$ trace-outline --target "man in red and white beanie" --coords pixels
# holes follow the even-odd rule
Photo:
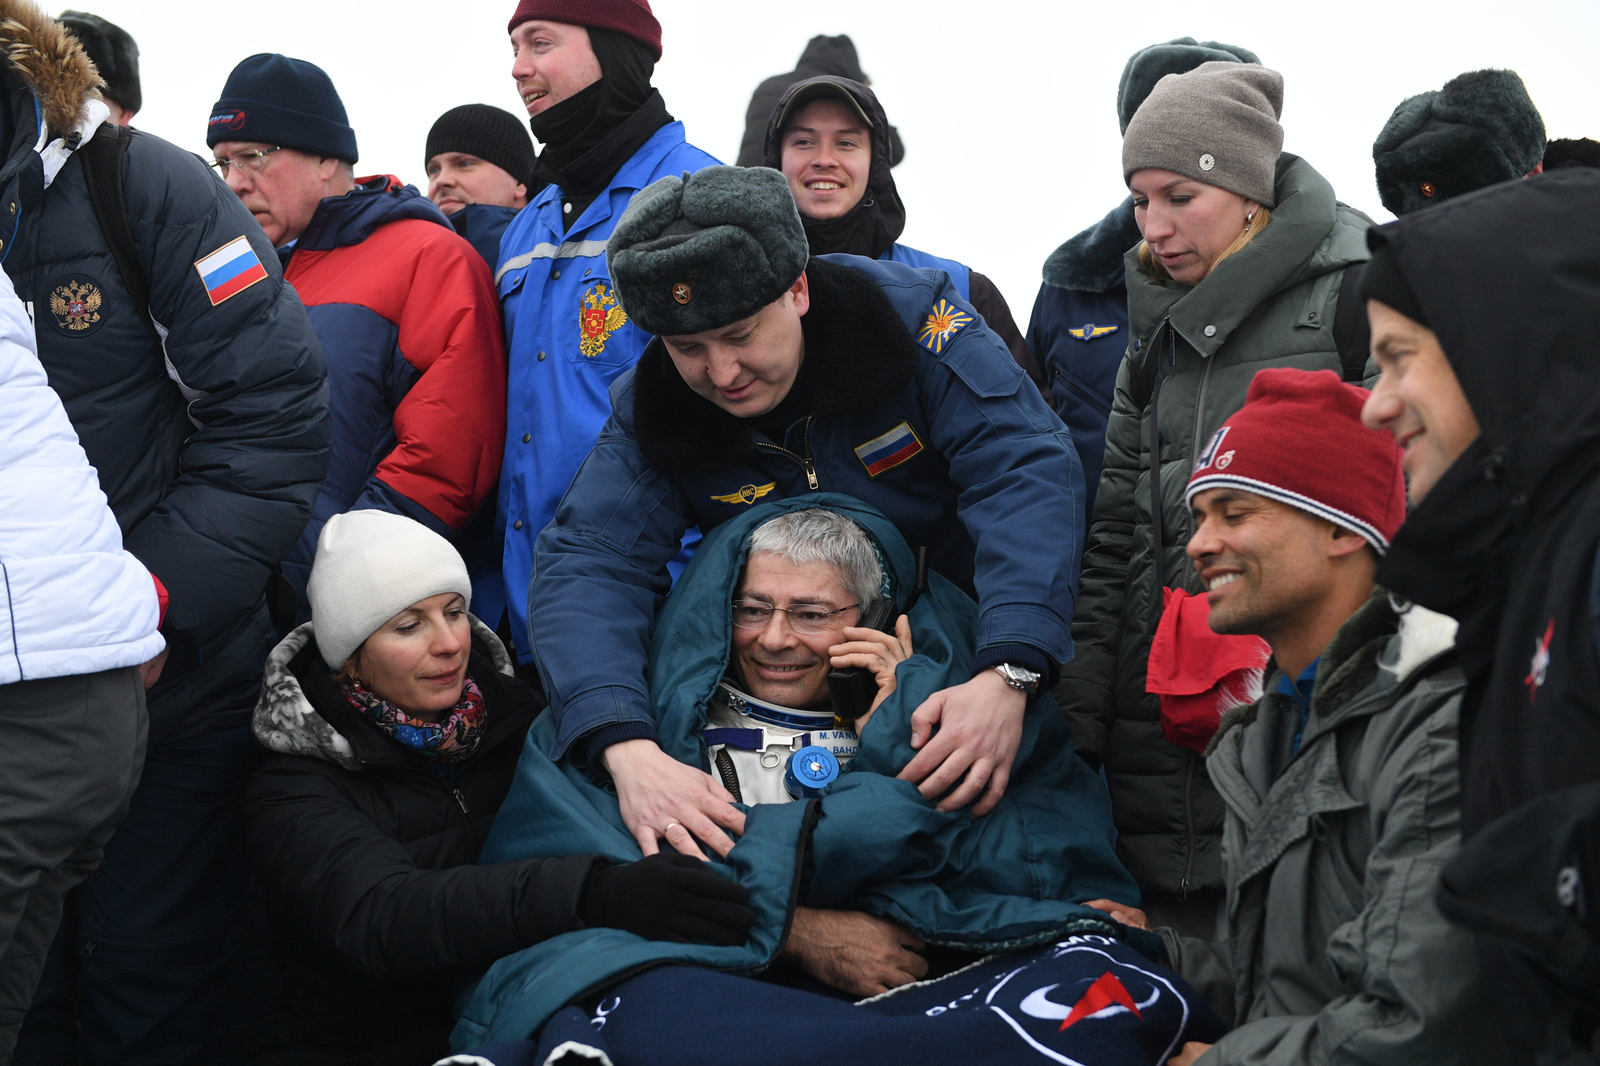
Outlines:
[[[1469,935],[1445,921],[1433,902],[1439,870],[1459,845],[1457,721],[1464,680],[1453,659],[1453,621],[1395,599],[1372,582],[1377,562],[1406,516],[1401,452],[1391,435],[1364,428],[1359,417],[1367,393],[1329,371],[1269,369],[1255,375],[1244,406],[1211,438],[1186,489],[1195,529],[1187,549],[1203,585],[1215,633],[1259,636],[1271,649],[1265,695],[1223,716],[1205,765],[1226,807],[1221,855],[1228,908],[1225,940],[1207,943],[1160,928],[1173,966],[1214,1004],[1237,1012],[1235,1028],[1214,1045],[1187,1043],[1170,1062],[1175,1066],[1245,1063],[1318,1064],[1339,1060],[1397,1064],[1424,1061],[1495,1063],[1498,1043],[1486,1027],[1475,951]],[[1187,652],[1215,655],[1215,645],[1177,633],[1170,673],[1205,672],[1207,664],[1181,662]],[[1091,903],[1129,925],[1148,926],[1142,911],[1106,900]]]

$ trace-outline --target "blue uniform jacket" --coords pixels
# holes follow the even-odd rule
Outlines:
[[[636,361],[652,337],[630,322],[617,304],[605,257],[606,242],[634,194],[659,178],[718,164],[718,160],[685,142],[682,123],[664,125],[620,169],[605,192],[599,194],[569,230],[563,217],[561,188],[548,184],[509,225],[502,239],[496,282],[505,318],[510,374],[505,451],[497,501],[505,529],[503,571],[519,659],[529,659],[526,603],[535,539],[549,520],[612,410],[608,387]]]
[[[934,255],[896,242],[882,255],[878,257],[880,261],[896,262],[919,268],[942,270],[948,274],[958,294],[965,300],[970,300],[970,268],[962,263]]]
[[[977,820],[966,810],[943,813],[895,774],[912,758],[910,717],[930,694],[970,677],[978,619],[973,601],[935,573],[910,615],[916,653],[898,666],[897,687],[864,726],[859,754],[819,800],[748,806],[746,830],[725,861],[712,853],[709,867],[746,885],[758,918],[747,944],[731,947],[649,941],[619,929],[589,928],[566,933],[497,961],[467,997],[452,1043],[457,1048],[527,1037],[570,1000],[644,966],[674,961],[748,974],[766,968],[784,940],[795,905],[860,910],[898,921],[929,942],[987,953],[1016,951],[1073,932],[1117,933],[1107,916],[1082,904],[1100,897],[1132,901],[1138,891],[1114,855],[1108,793],[1099,778],[1073,751],[1069,727],[1047,694],[1028,709],[1011,786],[995,810]],[[878,542],[896,601],[904,604],[915,575],[911,550],[883,514],[851,498],[825,494],[744,508],[707,537],[672,593],[650,647],[650,702],[664,750],[681,762],[710,771],[702,734],[708,697],[727,670],[731,634],[728,607],[753,529],[780,513],[814,505],[836,509],[858,523]],[[543,715],[529,731],[514,781],[479,857],[482,864],[600,852],[615,863],[637,861],[641,853],[622,819],[615,792],[556,759],[556,724]],[[1152,936],[1127,931],[1146,951],[1159,951]],[[1032,386],[1017,390],[1044,407]]]
[[[614,412],[535,550],[529,621],[537,660],[559,725],[558,756],[577,738],[605,726],[651,722],[645,679],[646,650],[681,532],[693,525],[706,532],[761,501],[823,491],[852,495],[883,511],[912,545],[928,547],[931,567],[975,593],[980,606],[977,665],[1039,662],[1045,672],[1072,657],[1070,636],[1084,520],[1082,472],[1068,435],[995,335],[989,331],[943,273],[840,254],[810,260],[811,309],[802,320],[813,414],[790,425],[783,441],[770,440],[690,391],[658,342],[613,387]]]
[[[1122,255],[1141,240],[1129,199],[1122,203],[1100,222],[1066,242],[1046,260],[1043,283],[1035,300],[1027,340],[1045,372],[1054,408],[1071,433],[1086,477],[1086,511],[1090,516],[1103,467],[1106,433],[1117,373],[1128,345],[1128,302]]]

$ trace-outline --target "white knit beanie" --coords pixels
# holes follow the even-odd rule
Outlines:
[[[334,515],[322,529],[307,587],[315,639],[328,668],[338,671],[368,637],[396,615],[420,601],[445,592],[458,592],[470,605],[471,583],[463,558],[446,539],[413,519],[379,510],[363,510]]]

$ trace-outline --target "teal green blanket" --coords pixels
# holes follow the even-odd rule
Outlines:
[[[1137,888],[1114,856],[1109,801],[1102,781],[1074,754],[1065,720],[1048,696],[1031,704],[1009,789],[997,808],[983,818],[939,811],[896,774],[911,758],[909,717],[930,694],[970,678],[978,621],[976,604],[936,573],[910,615],[916,654],[899,664],[897,688],[864,727],[858,756],[821,800],[748,807],[746,833],[716,869],[748,887],[758,919],[747,945],[732,948],[648,941],[616,929],[591,929],[565,934],[497,961],[467,995],[452,1041],[457,1049],[531,1036],[567,1002],[648,966],[674,961],[738,973],[757,973],[773,961],[795,905],[859,909],[898,921],[930,943],[989,952],[1018,950],[1074,932],[1116,932],[1104,915],[1080,904],[1094,898],[1137,900]],[[742,518],[725,522],[706,537],[663,608],[650,650],[650,690],[663,748],[677,759],[710,771],[707,749],[700,738],[707,702],[727,667],[730,643],[730,602],[753,528],[783,511],[823,505],[851,516],[877,540],[898,602],[905,604],[914,582],[914,560],[903,538],[880,512],[848,496],[817,494],[754,507]],[[531,728],[516,776],[480,859],[483,863],[597,852],[621,863],[640,859],[640,850],[622,821],[615,793],[569,765],[552,762],[555,726],[546,714]]]

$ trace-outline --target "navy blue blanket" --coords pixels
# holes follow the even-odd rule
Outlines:
[[[718,1066],[814,1066],[844,1052],[850,1061],[885,1066],[973,1066],[1059,1063],[1068,1066],[1162,1066],[1189,1041],[1215,1042],[1226,1029],[1199,996],[1171,971],[1153,963],[1121,941],[1095,935],[1081,935],[1023,953],[992,957],[937,980],[914,985],[856,1004],[710,970],[668,965],[645,971],[552,1016],[536,1039],[476,1049],[445,1061],[500,1066]]]

